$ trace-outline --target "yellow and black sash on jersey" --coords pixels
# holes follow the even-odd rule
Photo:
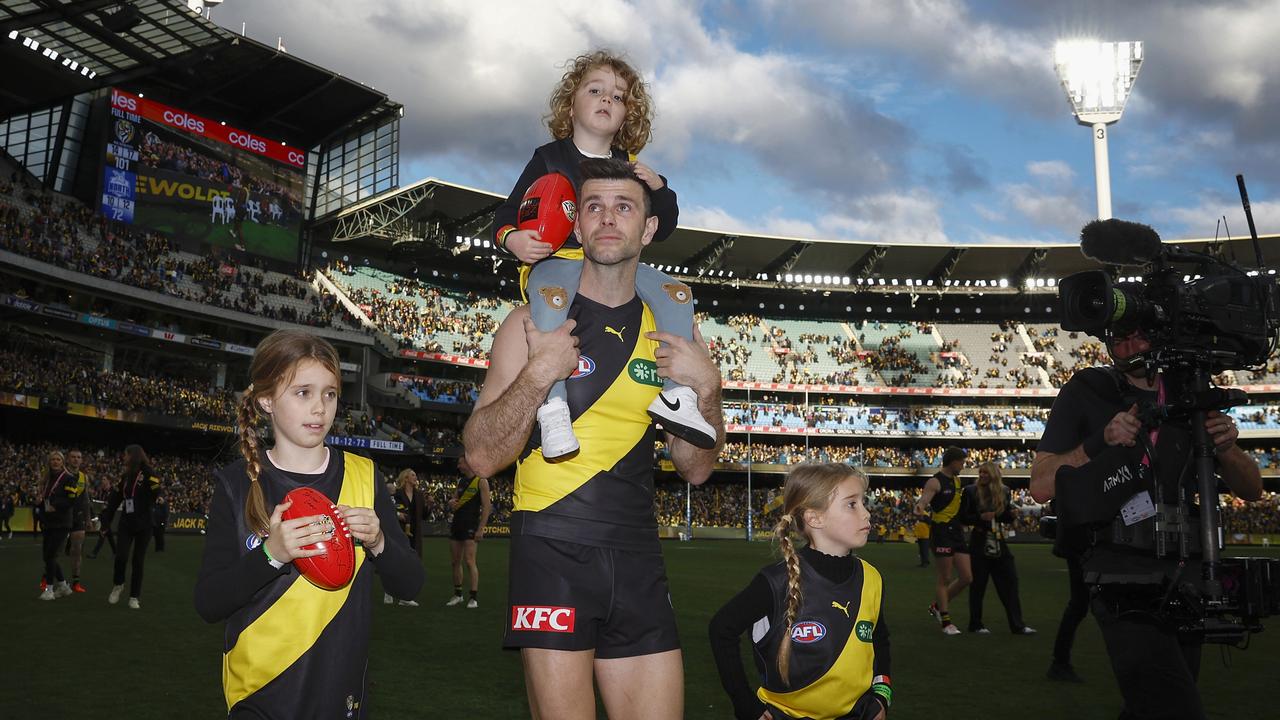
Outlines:
[[[755,641],[755,655],[762,682],[757,694],[761,700],[795,718],[830,720],[847,715],[861,696],[872,686],[875,655],[873,637],[881,608],[882,580],[878,570],[860,558],[858,567],[847,581],[837,584],[825,579],[801,556],[802,603],[790,636],[786,638],[785,610],[787,602],[787,576],[785,564],[781,562],[762,571],[773,589],[775,615],[756,625],[768,627]],[[781,642],[790,642],[789,684],[783,684],[775,666]]]
[[[74,483],[70,483],[66,485],[67,495],[73,499],[77,499],[86,493],[88,485],[87,476],[82,472],[78,471],[74,473]]]
[[[595,545],[656,550],[656,527],[653,511],[653,426],[647,409],[661,389],[654,353],[658,343],[645,337],[657,327],[650,309],[637,297],[614,309],[578,296],[571,307],[569,316],[575,319],[580,358],[578,371],[565,382],[574,431],[582,448],[575,457],[553,463],[545,460],[537,443],[541,431],[535,426],[525,455],[518,461],[514,492],[513,534],[533,534]]]
[[[469,525],[477,523],[481,508],[480,499],[480,478],[476,476],[469,479],[464,478],[460,480],[457,488],[458,498],[458,503],[455,509],[452,522],[456,525]]]
[[[959,476],[952,477],[940,471],[933,476],[940,483],[940,488],[930,501],[931,520],[934,525],[941,525],[949,523],[955,518],[959,511],[961,502],[961,481]]]
[[[228,710],[279,676],[308,651],[347,601],[355,581],[335,591],[321,590],[297,573],[285,592],[239,633],[234,645],[224,653],[223,670],[224,694]],[[371,508],[374,504],[374,481],[373,463],[369,459],[344,452],[344,474],[337,502],[342,505]],[[359,575],[366,554],[358,550],[353,578]]]
[[[458,503],[458,509],[460,509],[475,499],[479,492],[479,477],[474,477],[467,481],[465,486],[460,487]]]

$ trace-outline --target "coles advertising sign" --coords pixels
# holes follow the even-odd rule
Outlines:
[[[132,114],[155,123],[191,133],[278,161],[299,169],[306,169],[306,151],[261,137],[196,115],[184,110],[180,110],[119,89],[113,89],[111,102],[113,109]]]

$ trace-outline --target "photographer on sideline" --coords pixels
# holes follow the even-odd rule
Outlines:
[[[1120,718],[1205,718],[1196,682],[1204,639],[1200,633],[1179,633],[1179,618],[1170,617],[1168,600],[1190,585],[1198,589],[1202,576],[1200,554],[1196,551],[1182,568],[1176,542],[1165,557],[1157,558],[1154,550],[1110,543],[1104,530],[1091,548],[1080,548],[1086,583],[1092,586],[1091,609],[1099,624],[1124,703]],[[1090,368],[1077,372],[1061,390],[1054,403],[1032,466],[1030,487],[1035,501],[1044,502],[1055,496],[1055,478],[1059,469],[1085,466],[1111,448],[1142,446],[1141,432],[1147,432],[1138,417],[1138,408],[1166,402],[1163,375],[1148,377],[1144,365],[1125,362],[1151,348],[1147,338],[1139,329],[1105,338],[1116,368]],[[1251,501],[1261,497],[1262,483],[1258,465],[1235,444],[1239,434],[1233,419],[1219,412],[1209,411],[1205,426],[1215,450],[1217,473],[1236,496]],[[1185,499],[1196,491],[1192,436],[1187,422],[1170,422],[1150,431],[1150,439],[1157,452],[1153,483],[1176,488]],[[1076,478],[1075,482],[1089,482],[1092,478]],[[1144,453],[1140,462],[1150,463]]]

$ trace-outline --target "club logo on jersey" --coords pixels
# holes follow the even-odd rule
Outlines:
[[[255,533],[250,533],[245,539],[245,545],[248,550],[252,551],[262,544],[263,538]]]
[[[586,377],[592,374],[596,369],[596,364],[594,360],[584,355],[580,355],[578,359],[578,365],[574,372],[569,377],[570,379]]]
[[[862,620],[855,624],[855,633],[859,640],[868,643],[872,643],[874,627],[870,621]]]
[[[642,358],[637,358],[632,360],[628,367],[628,373],[631,379],[636,383],[658,387],[663,387],[663,381],[658,375],[656,363],[650,360]]]
[[[821,640],[826,636],[827,632],[825,626],[818,622],[814,621],[802,621],[794,625],[791,633],[791,637],[794,642],[805,644],[810,644]]]
[[[516,631],[527,631],[569,633],[574,631],[576,609],[567,607],[537,606],[512,606],[512,619],[511,630]]]

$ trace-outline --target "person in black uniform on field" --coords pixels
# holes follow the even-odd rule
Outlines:
[[[63,452],[54,450],[49,455],[47,468],[39,485],[40,493],[37,499],[37,505],[41,510],[43,530],[43,555],[44,569],[40,599],[51,600],[72,594],[72,590],[66,581],[57,560],[70,531],[77,479],[76,475],[66,470]]]
[[[12,530],[10,521],[14,514],[15,506],[14,495],[4,489],[0,488],[0,535],[5,536],[1,539],[12,539]]]
[[[936,561],[936,598],[929,608],[929,612],[939,622],[944,635],[957,635],[961,633],[950,618],[949,604],[972,580],[971,563],[962,525],[958,519],[961,497],[961,485],[960,474],[963,470],[968,453],[957,447],[947,447],[942,458],[942,468],[927,481],[914,510],[919,515],[927,515],[931,521],[930,538]],[[952,578],[953,568],[957,576]]]
[[[651,215],[648,188],[626,162],[594,158],[581,164],[576,229],[584,254],[581,285],[568,320],[551,333],[537,330],[525,305],[508,315],[494,337],[490,363],[478,402],[464,430],[466,460],[476,474],[486,478],[517,461],[511,527],[508,623],[504,646],[521,649],[532,715],[543,719],[572,720],[596,718],[595,681],[610,718],[674,719],[683,717],[683,660],[657,532],[653,490],[655,428],[647,410],[667,377],[695,390],[704,420],[715,429],[716,444],[708,450],[668,434],[667,441],[676,470],[691,483],[700,484],[710,476],[724,439],[720,374],[695,327],[694,342],[657,330],[653,315],[635,292],[635,274],[642,248],[650,242],[659,222]],[[578,456],[552,463],[541,454],[534,420],[553,383],[566,378],[574,431],[582,446]]]
[[[144,449],[133,443],[124,449],[124,471],[119,483],[109,496],[103,513],[104,525],[110,525],[116,512],[121,511],[113,572],[113,587],[107,600],[113,605],[118,602],[124,589],[127,566],[132,563],[128,607],[139,610],[146,551],[153,533],[153,505],[162,481],[154,471]]]
[[[459,461],[458,466],[461,477],[450,500],[450,507],[453,511],[450,530],[450,548],[454,595],[445,605],[452,606],[462,603],[463,568],[464,562],[470,575],[470,596],[465,607],[472,609],[478,608],[478,594],[479,576],[477,560],[478,544],[483,538],[486,524],[492,508],[488,479],[476,476],[467,463],[464,455]]]
[[[421,496],[418,490],[418,478],[416,472],[409,467],[401,470],[394,481],[388,481],[386,485],[394,503],[397,520],[416,555],[421,559]],[[383,600],[384,604],[396,603],[401,606],[418,607],[420,603],[411,599],[397,599],[384,590]]]
[[[1177,577],[1179,583],[1196,583],[1202,576],[1198,553],[1184,567],[1179,556],[1156,558],[1152,544],[1145,548],[1107,542],[1115,529],[1106,528],[1092,547],[1080,549],[1084,580],[1092,587],[1091,609],[1099,625],[1124,702],[1121,718],[1205,718],[1203,704],[1196,685],[1204,636],[1178,632],[1179,623],[1162,614],[1168,588]],[[1181,498],[1191,507],[1191,498],[1198,490],[1195,472],[1183,472],[1191,464],[1193,443],[1187,423],[1165,422],[1154,430],[1144,428],[1138,417],[1139,405],[1164,404],[1165,382],[1161,375],[1148,376],[1139,356],[1151,348],[1141,330],[1122,329],[1105,338],[1116,367],[1087,368],[1074,374],[1055,400],[1032,465],[1031,491],[1038,503],[1054,498],[1059,468],[1080,468],[1101,457],[1112,459],[1126,451],[1114,448],[1132,448],[1125,463],[1151,462],[1140,448],[1139,434],[1146,432],[1157,452],[1153,482],[1160,483],[1166,498]],[[1204,425],[1212,443],[1218,475],[1234,495],[1247,501],[1259,499],[1263,490],[1258,464],[1235,444],[1239,433],[1231,417],[1211,410]],[[1133,522],[1134,535],[1152,524],[1155,511],[1146,519]],[[1133,498],[1139,502],[1151,499],[1145,490]],[[1073,482],[1093,482],[1087,475],[1072,478]],[[1192,518],[1193,535],[1199,536],[1199,524]]]
[[[156,497],[153,508],[152,519],[153,533],[157,553],[164,552],[165,546],[165,535],[169,518],[169,507],[166,499],[162,493]]]
[[[66,552],[71,559],[72,571],[71,587],[74,592],[83,593],[87,591],[80,581],[83,553],[83,546],[90,514],[90,495],[89,488],[90,480],[81,470],[83,456],[80,450],[72,449],[67,452],[66,469],[76,477],[76,486],[73,493],[72,522]]]
[[[1077,555],[1070,555],[1066,558],[1069,590],[1069,598],[1061,617],[1055,637],[1051,664],[1046,673],[1046,678],[1055,681],[1080,683],[1085,681],[1076,672],[1071,662],[1071,653],[1076,632],[1089,612],[1090,592],[1084,581],[1082,559]],[[1055,514],[1047,507],[1044,512],[1047,515]],[[1060,527],[1057,532],[1067,532]]]
[[[983,600],[988,580],[993,580],[999,597],[1005,609],[1009,628],[1016,635],[1033,635],[1037,632],[1023,622],[1015,561],[1006,539],[1004,525],[1015,521],[1010,490],[1003,484],[1001,470],[995,463],[987,462],[978,467],[978,482],[963,489],[960,516],[964,524],[972,526],[970,538],[970,553],[973,580],[969,590],[969,631],[978,634],[990,634],[983,622]]]
[[[785,508],[773,531],[784,559],[759,571],[749,585],[714,614],[709,626],[712,651],[721,683],[731,700],[737,720],[784,720],[788,718],[834,718],[850,720],[884,720],[891,702],[889,631],[884,617],[883,582],[877,569],[851,552],[866,545],[870,529],[870,514],[866,506],[867,479],[860,470],[840,463],[799,465],[790,471],[785,483]],[[761,687],[753,694],[740,660],[740,638],[750,630]],[[807,544],[797,552],[791,540],[794,533],[802,534]]]

